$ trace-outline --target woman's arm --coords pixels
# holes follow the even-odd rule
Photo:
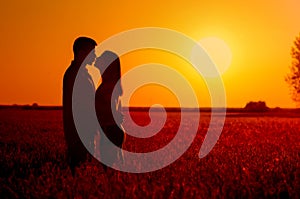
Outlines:
[[[116,100],[116,108],[117,122],[118,124],[122,124],[124,120],[124,115],[122,113],[122,104],[120,99],[120,95]]]

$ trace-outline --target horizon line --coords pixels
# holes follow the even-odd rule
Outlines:
[[[207,106],[191,107],[176,107],[172,106],[162,107],[144,106],[123,106],[122,109],[151,109],[149,108],[158,109],[187,109],[185,110],[192,109],[243,109],[246,107],[211,107]],[[63,107],[62,105],[40,105],[36,103],[32,103],[34,104],[0,104],[0,108],[11,107],[23,107],[48,108],[48,109],[55,108],[59,109]],[[281,107],[278,106],[274,107],[267,107],[270,109],[300,109],[299,107]]]

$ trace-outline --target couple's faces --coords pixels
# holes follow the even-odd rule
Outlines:
[[[90,65],[92,65],[92,64],[95,60],[96,58],[95,49],[92,49],[86,58],[86,63]]]
[[[100,66],[103,64],[101,64],[101,60],[99,56],[97,59],[96,57],[95,64],[94,63],[95,67],[99,68],[100,70]]]

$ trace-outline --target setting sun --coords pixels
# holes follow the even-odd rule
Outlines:
[[[200,40],[199,43],[207,52],[213,61],[216,65],[220,73],[221,74],[225,73],[230,66],[231,64],[232,58],[232,54],[231,50],[224,40],[221,39],[216,37],[207,37]]]

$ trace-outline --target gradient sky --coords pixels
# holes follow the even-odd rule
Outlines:
[[[300,31],[300,1],[294,0],[242,1],[238,0],[216,1],[211,0],[203,1],[183,1],[178,3],[173,1],[153,1],[149,2],[119,1],[56,1],[1,1],[0,12],[0,45],[1,72],[0,87],[1,91],[0,104],[31,104],[35,102],[41,105],[61,105],[62,91],[62,78],[73,57],[72,52],[72,45],[75,38],[79,36],[88,36],[94,38],[98,43],[119,32],[134,28],[153,26],[168,28],[181,32],[198,41],[203,38],[212,36],[222,39],[230,48],[232,52],[232,62],[230,67],[222,76],[226,90],[228,107],[242,107],[249,101],[263,100],[271,107],[296,107],[290,98],[288,86],[284,80],[285,75],[289,72],[289,66],[291,62],[290,50],[294,40]],[[131,58],[129,54],[121,60],[123,74],[140,61],[137,54]],[[156,101],[137,92],[132,98],[131,105],[147,105]],[[199,106],[210,106],[209,101],[201,91],[202,85],[196,91],[202,100]],[[162,101],[162,104],[173,106],[166,99],[172,94],[165,92],[158,101]],[[190,74],[189,78],[193,78],[194,74]],[[153,92],[156,88],[151,88]],[[160,93],[159,89],[155,90]]]

